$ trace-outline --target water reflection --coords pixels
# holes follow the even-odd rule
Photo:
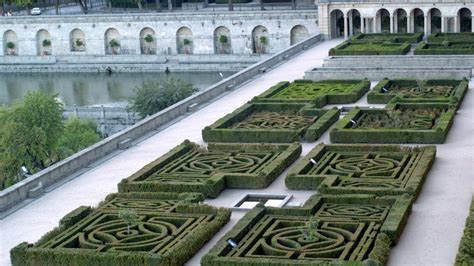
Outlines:
[[[158,81],[174,77],[179,78],[188,82],[201,89],[211,85],[222,79],[219,73],[206,72],[204,73],[171,73],[167,75],[164,73],[128,73],[108,75],[102,74],[66,73],[36,74],[0,74],[0,105],[5,104],[9,104],[16,100],[21,100],[27,92],[33,90],[40,90],[47,93],[58,93],[61,100],[68,106],[113,105],[123,106],[127,104],[127,99],[133,95],[133,88],[147,80]],[[223,73],[225,78],[233,73]]]

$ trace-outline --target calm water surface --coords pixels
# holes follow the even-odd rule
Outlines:
[[[218,73],[209,72],[201,73],[191,72],[189,73],[171,73],[168,75],[164,73],[118,73],[110,75],[101,74],[77,73],[25,74],[0,74],[0,105],[8,105],[17,100],[21,100],[28,91],[35,90],[40,90],[47,93],[59,94],[59,98],[63,101],[66,106],[90,106],[94,105],[117,106],[126,106],[128,98],[134,95],[133,89],[138,85],[147,80],[158,81],[171,78],[179,78],[188,82],[200,89],[205,88],[223,79]],[[233,73],[223,72],[224,78],[229,76]]]

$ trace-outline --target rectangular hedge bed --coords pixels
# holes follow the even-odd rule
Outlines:
[[[468,32],[463,32],[461,33],[439,33],[431,34],[427,39],[429,43],[442,43],[443,41],[454,42],[474,42],[474,33]]]
[[[394,80],[384,79],[378,83],[368,95],[367,97],[368,103],[375,104],[385,104],[396,97],[395,102],[431,102],[448,103],[452,105],[457,109],[460,105],[468,88],[469,83],[468,80],[421,80],[400,79]]]
[[[342,104],[353,103],[359,100],[363,95],[369,91],[370,85],[370,80],[328,80],[322,81],[300,80],[296,80],[293,82],[283,81],[272,87],[252,100],[252,102],[294,103],[312,103],[315,107],[320,108],[327,104]]]
[[[421,104],[405,104],[391,103],[384,109],[354,108],[342,119],[337,123],[330,133],[330,140],[334,143],[415,143],[440,144],[444,142],[454,119],[455,109],[449,109],[447,104],[435,104],[431,103]]]
[[[455,262],[455,266],[474,265],[474,207],[474,198],[473,196],[471,203],[468,217],[467,217],[463,236],[460,243],[458,253]]]
[[[436,146],[418,147],[414,148],[389,145],[329,145],[319,144],[312,150],[295,167],[291,169],[285,180],[286,186],[291,189],[317,190],[321,193],[338,195],[347,194],[401,195],[405,193],[417,196],[426,177],[434,161],[436,153]]]
[[[140,265],[182,265],[188,260],[229,221],[231,212],[226,209],[193,203],[202,200],[202,195],[198,196],[190,194],[164,193],[127,193],[109,195],[105,201],[94,210],[90,207],[82,206],[72,211],[60,221],[59,226],[43,236],[40,240],[33,244],[23,242],[11,250],[12,265],[62,265],[113,265],[117,266]],[[133,210],[136,214],[136,220],[128,223],[118,214],[125,210]]]
[[[248,103],[229,114],[218,120],[213,124],[204,128],[202,132],[203,139],[207,142],[230,142],[257,143],[261,142],[270,143],[289,143],[303,139],[307,141],[313,141],[319,138],[332,124],[338,120],[340,112],[337,108],[327,110],[311,108],[309,104],[287,103]]]
[[[379,42],[371,42],[351,41],[349,40],[329,50],[329,56],[360,55],[405,55],[409,51],[411,47],[409,43],[401,43]]]
[[[317,195],[311,197],[302,208],[269,208],[259,205],[245,215],[201,260],[201,265],[212,266],[266,265],[384,265],[388,259],[390,247],[396,243],[403,229],[410,211],[410,197],[377,197],[366,195]],[[235,248],[231,248],[227,242],[230,238],[239,245]]]
[[[147,165],[131,176],[121,181],[118,186],[120,192],[142,191],[193,192],[201,193],[208,197],[214,198],[225,188],[231,188],[254,189],[267,187],[290,165],[301,155],[301,147],[300,143],[286,144],[237,144],[209,143],[207,149],[186,140],[166,154]]]
[[[418,44],[414,51],[414,55],[438,55],[461,54],[474,54],[474,41],[470,42],[457,42],[435,43],[430,43],[422,42]]]
[[[383,33],[376,33],[374,34],[358,34],[351,37],[350,40],[355,41],[371,42],[376,41],[386,42],[401,43],[406,43],[404,42],[413,43],[417,43],[421,41],[423,37],[423,33],[395,33],[391,34]]]

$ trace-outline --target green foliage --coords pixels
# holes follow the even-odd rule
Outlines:
[[[109,42],[109,46],[112,48],[119,48],[120,46],[120,44],[118,40],[116,39],[111,39]]]
[[[228,42],[228,37],[225,35],[220,35],[218,41],[219,39],[219,43],[223,44],[227,44]]]
[[[77,47],[81,47],[84,46],[84,42],[80,39],[79,38],[75,39],[75,44]]]
[[[148,34],[144,37],[144,41],[148,43],[150,43],[154,41],[154,37],[150,34]]]
[[[447,40],[440,42],[431,42],[427,43],[422,41],[415,49],[414,54],[417,55],[434,55],[457,54],[474,54],[474,41],[448,41]]]
[[[191,45],[192,44],[192,40],[191,40],[187,38],[183,39],[183,45],[188,46],[186,45]]]
[[[265,36],[260,36],[259,39],[260,44],[263,45],[267,45],[268,43],[268,38]]]
[[[462,32],[460,33],[439,33],[431,34],[427,39],[429,43],[443,43],[444,41],[451,42],[474,42],[474,33],[468,32]]]
[[[48,39],[44,39],[42,43],[42,46],[45,47],[50,47],[51,45],[51,41]]]
[[[66,122],[64,128],[64,132],[58,140],[58,144],[57,145],[60,158],[63,159],[97,142],[101,139],[100,134],[96,131],[97,126],[93,121],[80,119],[76,117],[70,117]]]
[[[468,217],[467,217],[463,236],[460,243],[458,253],[455,262],[455,266],[474,265],[474,250],[473,246],[474,240],[474,198],[473,196],[471,203]]]
[[[8,43],[7,41],[6,47],[9,49],[14,49],[15,48],[15,44],[13,42],[9,41]]]
[[[378,41],[374,42],[363,42],[348,40],[337,46],[329,50],[329,55],[332,56],[358,55],[403,55],[407,53],[410,49],[410,44],[406,42],[404,43],[400,43],[382,42]]]
[[[138,220],[137,214],[135,210],[131,209],[122,209],[124,210],[119,210],[118,215],[118,217],[124,221],[127,225],[127,235],[130,235],[130,226],[136,223]]]
[[[147,81],[138,86],[134,89],[135,95],[130,100],[130,110],[135,112],[144,117],[160,111],[192,95],[197,89],[187,82],[177,79],[171,78],[161,82]]]

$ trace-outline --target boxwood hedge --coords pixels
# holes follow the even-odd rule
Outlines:
[[[399,43],[403,43],[407,42],[410,43],[417,43],[421,41],[423,37],[424,33],[392,33],[390,34],[386,33],[382,33],[366,34],[360,33],[350,37],[350,40],[355,41],[371,42],[376,41],[388,42]]]
[[[459,246],[459,250],[455,261],[455,265],[458,266],[470,265],[474,265],[474,198],[473,196],[471,203],[469,214],[466,220],[466,225],[464,231],[464,233]]]
[[[403,43],[383,42],[378,41],[370,42],[354,41],[348,40],[329,50],[329,56],[340,56],[363,55],[403,55],[409,52],[411,47],[408,42]]]
[[[12,265],[73,265],[77,266],[94,265],[126,266],[131,265],[182,265],[190,258],[229,221],[231,212],[227,209],[192,203],[200,198],[199,196],[189,196],[170,193],[163,194],[149,193],[141,194],[116,194],[112,195],[96,209],[82,206],[73,211],[62,219],[58,227],[43,236],[40,240],[33,244],[23,242],[11,250]],[[127,222],[120,216],[119,212],[124,210],[133,211],[135,216],[132,220]]]
[[[441,43],[445,41],[452,42],[474,42],[474,33],[468,32],[461,32],[459,33],[435,33],[430,35],[427,39],[429,43]]]
[[[458,42],[454,42],[446,41],[442,43],[432,43],[422,42],[415,47],[414,54],[417,55],[441,55],[460,54],[464,54],[468,55],[470,54],[474,54],[474,42],[464,42],[466,41]]]

